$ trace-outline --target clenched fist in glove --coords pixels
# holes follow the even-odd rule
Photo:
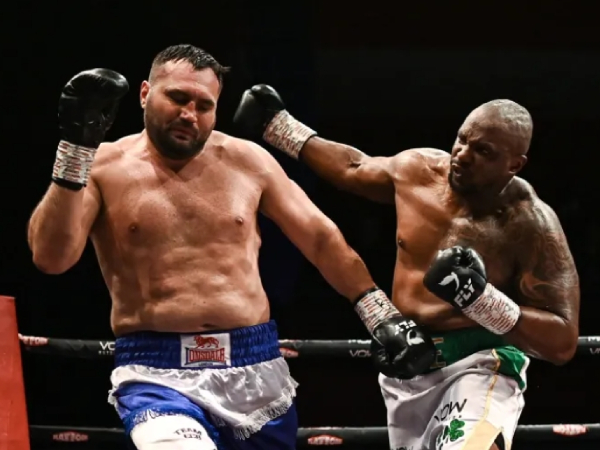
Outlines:
[[[521,311],[519,306],[504,294],[488,283],[484,262],[478,253],[471,248],[458,246],[439,251],[424,278],[424,284],[429,291],[462,311],[464,315],[468,317],[493,333],[500,335],[505,334],[514,328],[520,317]]]
[[[242,133],[254,138],[261,138],[276,148],[296,159],[305,142],[317,133],[291,116],[285,109],[284,103],[277,91],[268,85],[260,84],[245,91],[232,120]]]
[[[104,139],[106,133],[113,124],[121,98],[127,93],[129,88],[127,80],[120,74],[108,69],[92,69],[77,74],[64,86],[59,101],[58,113],[60,134],[60,139],[53,171],[52,180],[58,185],[73,190],[79,190],[86,185],[94,158],[96,150]]]
[[[435,362],[436,349],[430,337],[411,320],[404,318],[387,297],[383,291],[377,288],[373,288],[361,295],[355,304],[355,309],[373,337],[371,348],[372,359],[377,369],[386,376],[404,379],[409,379],[426,371]]]

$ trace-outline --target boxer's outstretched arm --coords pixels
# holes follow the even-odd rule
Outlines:
[[[28,243],[31,250],[34,264],[42,271],[49,274],[60,274],[72,267],[79,259],[85,247],[89,232],[99,212],[101,203],[101,195],[94,181],[91,177],[86,188],[76,191],[64,188],[52,183],[44,196],[33,212],[28,225]]]
[[[379,202],[394,203],[394,187],[388,164],[389,158],[371,158],[353,147],[319,138],[316,132],[297,120],[286,111],[282,98],[273,87],[261,83],[245,91],[233,119],[235,125],[248,136],[261,137],[268,143],[295,159],[301,159],[320,176],[337,187]]]
[[[559,220],[554,211],[538,199],[534,208],[537,218],[535,226],[528,238],[533,247],[524,261],[519,283],[521,310],[521,316],[515,327],[506,336],[507,340],[532,355],[559,365],[567,363],[576,353],[579,331],[580,290],[578,273],[570,250]]]
[[[360,295],[375,285],[363,261],[353,249],[349,247],[337,226],[319,210],[298,185],[288,178],[284,171],[269,154],[265,165],[268,171],[261,201],[261,212],[274,221],[291,241],[320,272],[329,284],[339,293],[351,301],[355,301]]]
[[[353,147],[314,136],[305,143],[299,154],[299,159],[307,165],[319,176],[339,188],[378,202],[387,203],[394,203],[394,185],[391,173],[391,158],[383,157],[371,157]]]

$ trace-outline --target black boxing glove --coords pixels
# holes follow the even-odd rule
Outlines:
[[[435,295],[463,312],[463,314],[495,334],[502,335],[513,329],[521,315],[520,307],[512,300],[488,282],[484,263],[480,255],[471,248],[458,246],[439,251],[426,273],[423,281],[426,288]]]
[[[436,348],[430,337],[411,320],[404,318],[387,297],[383,291],[375,287],[362,294],[355,304],[355,309],[372,336],[371,354],[375,367],[386,376],[404,379],[409,379],[426,371],[434,363],[436,356]]]
[[[60,141],[54,166],[52,180],[59,185],[74,190],[79,190],[86,185],[97,148],[104,139],[106,133],[113,124],[121,98],[128,92],[129,86],[127,81],[120,73],[107,69],[91,69],[75,75],[63,88],[59,101],[58,110]]]
[[[302,147],[307,140],[317,134],[316,132],[292,117],[285,109],[284,103],[276,90],[267,85],[259,84],[244,92],[233,119],[234,125],[244,134],[254,139],[261,137],[269,144],[296,159]]]

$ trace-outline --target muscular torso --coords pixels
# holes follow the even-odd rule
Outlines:
[[[444,330],[467,327],[476,325],[450,305],[431,294],[423,285],[423,277],[438,250],[457,245],[473,247],[484,258],[489,282],[510,296],[516,291],[518,265],[528,247],[521,236],[519,223],[524,219],[524,205],[527,201],[527,194],[517,185],[500,208],[485,214],[475,216],[455,201],[447,181],[449,154],[433,151],[432,155],[425,152],[421,168],[423,172],[409,178],[404,177],[396,179],[397,239],[398,251],[395,271],[393,299],[398,308],[406,315],[433,329]]]
[[[259,171],[247,166],[237,147],[228,144],[233,139],[215,132],[200,155],[178,171],[169,170],[147,151],[145,134],[128,137],[104,149],[93,175],[102,195],[102,207],[91,234],[101,269],[113,302],[111,324],[116,335],[138,330],[190,332],[247,326],[265,322],[269,316],[268,302],[260,281],[257,258],[261,241],[257,225],[257,214],[262,190]]]

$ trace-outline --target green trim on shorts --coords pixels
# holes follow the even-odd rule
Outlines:
[[[513,346],[506,343],[503,337],[492,333],[482,328],[467,328],[445,332],[432,332],[431,336],[438,350],[436,361],[431,367],[429,372],[448,366],[481,350],[494,350],[500,363],[497,372],[514,379],[518,382],[520,388],[525,390],[526,384],[524,370],[528,362],[525,353]]]

